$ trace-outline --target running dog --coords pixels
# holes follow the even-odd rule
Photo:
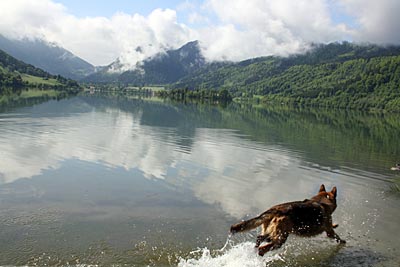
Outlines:
[[[285,203],[274,206],[260,215],[254,218],[232,225],[229,231],[233,234],[253,229],[259,226],[262,226],[262,233],[257,237],[256,244],[256,248],[258,248],[258,253],[261,257],[267,252],[281,247],[287,239],[288,235],[292,233],[304,237],[311,237],[326,232],[328,237],[334,239],[339,243],[344,244],[345,242],[336,234],[334,230],[338,225],[332,223],[332,214],[335,210],[337,206],[336,202],[337,190],[335,186],[330,192],[326,192],[324,184],[322,184],[317,195],[310,199],[306,199],[302,201],[298,201]],[[268,242],[264,245],[260,246],[263,241]]]

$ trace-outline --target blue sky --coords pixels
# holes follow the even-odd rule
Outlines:
[[[179,16],[178,17],[179,22],[191,24],[196,24],[188,20],[188,11],[179,7],[183,6],[186,3],[193,3],[199,13],[205,12],[198,9],[204,1],[198,0],[194,1],[182,0],[170,0],[166,1],[160,0],[106,0],[102,1],[96,0],[57,0],[55,1],[62,4],[67,8],[69,13],[81,18],[99,16],[110,17],[119,12],[131,14],[136,14],[147,15],[157,8],[177,10]],[[356,26],[354,17],[350,16],[333,1],[328,1],[330,6],[331,18],[336,23],[345,23],[349,25]],[[209,12],[207,15],[214,22],[217,20]]]
[[[105,1],[93,0],[58,0],[57,2],[61,3],[66,7],[70,13],[78,17],[97,16],[101,16],[110,17],[118,12],[122,12],[130,14],[139,13],[137,14],[145,15],[149,14],[155,9],[159,8],[166,9],[166,8],[175,9],[184,1],[180,0],[170,0],[166,1],[160,0],[109,0]]]
[[[217,20],[213,13],[201,8],[205,1],[203,0],[170,0],[166,1],[160,0],[114,0],[110,1],[106,0],[105,1],[93,0],[55,0],[55,2],[60,3],[66,7],[68,12],[69,13],[80,18],[91,17],[111,17],[117,13],[138,14],[146,16],[156,9],[171,9],[177,12],[177,22],[182,23],[189,24],[193,27],[199,27],[204,26],[205,21],[193,21],[189,16],[195,11],[199,14],[207,15],[208,23],[216,23]]]

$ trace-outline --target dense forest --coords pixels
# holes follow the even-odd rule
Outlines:
[[[306,54],[293,56],[287,58],[269,57],[248,60],[243,62],[223,64],[219,63],[211,64],[182,79],[170,87],[175,88],[184,88],[202,90],[208,89],[215,90],[227,89],[234,97],[242,97],[251,98],[255,96],[265,102],[271,101],[288,103],[298,105],[325,106],[342,108],[369,109],[384,109],[390,111],[400,111],[400,47],[381,47],[373,45],[360,46],[345,42],[316,46]]]
[[[187,89],[181,89],[163,90],[155,92],[155,95],[162,98],[168,98],[173,100],[182,101],[192,100],[199,101],[209,101],[228,102],[232,100],[232,97],[228,90],[224,89],[220,90],[191,90]]]
[[[75,81],[63,77],[59,75],[52,75],[44,71],[29,64],[27,64],[14,58],[0,49],[0,95],[18,95],[25,89],[37,89],[41,90],[50,89],[67,92],[75,92],[81,89],[80,88],[79,84]]]

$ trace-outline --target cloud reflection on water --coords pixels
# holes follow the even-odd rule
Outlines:
[[[127,112],[115,107],[97,108],[89,108],[77,113],[69,113],[62,107],[75,100],[61,101],[57,116],[51,116],[44,111],[43,105],[27,110],[27,113],[18,115],[13,114],[3,115],[0,121],[0,148],[2,160],[0,164],[0,182],[11,183],[19,179],[41,175],[44,170],[59,169],[66,160],[72,159],[104,165],[110,168],[122,168],[128,171],[135,169],[141,171],[147,179],[163,179],[172,184],[188,186],[197,198],[208,204],[217,204],[226,212],[232,216],[239,217],[255,212],[254,207],[263,207],[275,198],[277,193],[271,194],[267,187],[289,174],[291,165],[298,165],[299,160],[278,147],[268,147],[243,138],[236,130],[206,128],[189,125],[195,129],[186,132],[187,136],[182,136],[175,125],[168,127],[163,120],[162,113],[157,114],[161,127],[152,121],[154,125],[143,125],[143,111],[139,108],[132,112]]]

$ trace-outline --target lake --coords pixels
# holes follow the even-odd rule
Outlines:
[[[317,109],[296,109],[285,107],[260,107],[235,103],[221,105],[172,103],[155,99],[99,95],[83,95],[58,101],[37,102],[28,106],[2,107],[0,116],[0,266],[294,266],[400,266],[400,172],[390,170],[400,159],[400,122],[398,114],[364,114],[360,112]],[[333,215],[334,223],[340,224],[336,231],[348,243],[342,247],[323,235],[311,238],[290,237],[282,248],[259,257],[253,248],[257,231],[228,236],[230,225],[259,214],[274,204],[308,198],[316,194],[322,182],[329,190],[336,185],[338,189],[338,207]]]

